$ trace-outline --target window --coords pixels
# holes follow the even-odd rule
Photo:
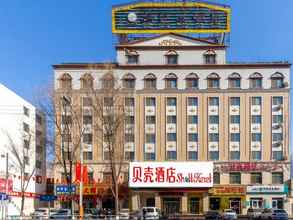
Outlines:
[[[217,97],[210,97],[209,100],[209,106],[219,106],[219,98]]]
[[[165,54],[167,63],[169,65],[174,65],[178,64],[178,55],[176,51],[172,50],[169,51]]]
[[[251,173],[251,184],[262,184],[262,173]]]
[[[251,123],[256,124],[261,124],[262,123],[262,119],[261,121],[262,118],[261,115],[252,115],[251,118]]]
[[[29,165],[29,157],[28,156],[24,156],[23,160],[24,158],[24,163],[25,165]]]
[[[230,151],[230,159],[233,160],[240,160],[240,152],[238,151]]]
[[[29,149],[29,145],[30,146],[29,140],[24,140],[24,148]]]
[[[42,167],[42,162],[38,160],[36,160],[36,167],[37,169],[41,169]]]
[[[176,98],[167,98],[167,106],[176,106]]]
[[[104,160],[110,160],[110,155],[109,151],[105,151],[105,149],[103,153],[104,157]]]
[[[92,144],[92,134],[88,133],[84,134],[83,135],[83,143],[90,144]]]
[[[277,72],[275,73],[271,76],[271,87],[274,88],[284,88],[284,77],[282,73]]]
[[[167,123],[170,124],[176,124],[176,116],[167,116]]]
[[[272,98],[272,101],[273,105],[282,105],[283,103],[283,97],[281,96],[276,96]]]
[[[83,124],[87,125],[91,125],[93,121],[92,116],[90,115],[84,115],[83,118]]]
[[[281,172],[274,172],[276,173],[272,173],[272,184],[283,184],[284,180],[283,182],[283,173]]]
[[[231,115],[230,118],[230,123],[233,124],[240,124],[240,115]]]
[[[219,88],[220,86],[220,79],[219,75],[215,73],[211,73],[207,78],[208,84],[208,88]]]
[[[283,160],[283,152],[281,151],[273,151],[272,154],[272,159],[275,160],[279,161]]]
[[[251,100],[251,105],[261,105],[262,103],[261,97],[252,97]]]
[[[145,142],[148,143],[155,143],[156,139],[156,138],[155,134],[146,134],[145,137]]]
[[[231,173],[229,174],[230,178],[230,184],[241,184],[241,173]]]
[[[200,214],[200,198],[196,197],[192,197],[188,199],[188,207],[189,213],[194,214]]]
[[[89,171],[87,175],[88,180],[91,184],[93,182],[94,178],[94,173],[91,171]]]
[[[206,51],[204,54],[204,63],[207,64],[216,64],[216,55],[215,51],[210,49],[211,50]]]
[[[129,161],[133,161],[135,156],[135,153],[133,152],[125,152],[125,160]]]
[[[104,74],[101,79],[102,87],[102,89],[111,89],[115,88],[115,78],[113,74],[109,72],[109,73]]]
[[[126,144],[128,142],[134,142],[135,140],[134,134],[132,133],[126,133],[125,136],[125,140]]]
[[[198,152],[196,151],[188,151],[188,160],[197,160],[198,158]]]
[[[24,106],[23,107],[23,111],[24,115],[25,115],[29,117],[29,108],[28,108]]]
[[[28,124],[24,122],[23,125],[23,130],[28,133],[30,132],[30,129]]]
[[[139,61],[138,57],[139,59],[139,54],[135,51],[128,50],[127,52],[126,50],[126,54],[127,64],[138,64],[138,59]]]
[[[82,101],[84,107],[88,107],[92,106],[92,98],[90,97],[84,97],[83,96]]]
[[[188,118],[188,124],[197,124],[198,122],[198,116],[194,115],[189,115]]]
[[[134,116],[125,116],[125,123],[128,124],[134,124]]]
[[[134,75],[130,73],[127,74],[122,77],[123,87],[123,88],[128,89],[134,89],[135,87],[135,81],[136,79]]]
[[[188,106],[197,106],[198,105],[198,101],[197,97],[188,97]]]
[[[275,141],[282,141],[283,139],[283,134],[281,133],[273,133],[272,136],[272,140]]]
[[[72,78],[68,73],[64,73],[59,79],[59,88],[64,89],[71,89],[72,87]]]
[[[215,133],[210,133],[209,136],[209,142],[218,142],[219,140],[219,134]]]
[[[146,120],[145,118],[146,122],[146,124],[155,124],[156,120],[155,116],[146,116]]]
[[[175,133],[167,133],[167,141],[170,142],[176,142],[177,138],[177,134]]]
[[[261,160],[261,151],[251,151],[251,159],[254,160]]]
[[[210,116],[209,117],[209,124],[219,124],[219,116],[212,115]]]
[[[240,133],[231,133],[230,136],[230,141],[233,142],[240,142]]]
[[[241,88],[241,76],[237,73],[233,73],[228,77],[229,83],[229,88]]]
[[[61,123],[64,125],[71,125],[72,123],[72,117],[69,115],[62,115],[61,119]]]
[[[175,74],[172,73],[168,74],[165,78],[165,88],[168,89],[176,89],[177,87],[177,76]]]
[[[72,141],[71,134],[62,134],[62,142],[71,142]]]
[[[198,134],[196,133],[191,133],[193,134],[188,134],[188,141],[191,142],[197,142],[198,140]]]
[[[213,183],[216,184],[220,184],[220,173],[218,172],[214,172],[213,175]]]
[[[113,97],[104,97],[104,106],[109,107],[110,107],[114,105],[114,102]]]
[[[273,120],[272,118],[273,122],[274,123],[283,123],[283,115],[273,115]]]
[[[250,88],[255,89],[263,88],[262,87],[262,78],[263,78],[261,74],[259,73],[254,73],[249,77],[250,83]]]
[[[125,100],[125,106],[130,107],[134,107],[135,106],[135,102],[134,98],[126,97]]]
[[[197,74],[193,73],[191,73],[185,78],[186,82],[186,88],[189,89],[198,89],[198,78]]]
[[[93,87],[93,80],[94,80],[91,74],[87,73],[85,74],[80,78],[81,84],[81,88],[84,89],[92,89]]]
[[[105,173],[107,172],[103,173],[103,182],[106,183],[111,183],[112,181],[112,174],[110,173]]]
[[[145,153],[144,156],[144,160],[151,160],[152,161],[156,159],[155,157],[155,153]]]
[[[262,133],[252,133],[251,136],[253,142],[261,142],[262,135],[260,134]]]
[[[177,158],[177,152],[175,151],[167,151],[167,160],[176,160]]]
[[[147,89],[156,89],[156,79],[157,79],[155,75],[151,73],[147,74],[144,78],[144,88]]]
[[[86,160],[92,160],[93,158],[93,153],[91,152],[85,152],[84,150],[83,155],[83,159]]]
[[[148,97],[144,100],[146,101],[146,106],[155,106],[156,104],[156,99],[152,97]]]
[[[230,105],[235,106],[240,106],[240,97],[231,97],[230,100]]]
[[[209,159],[212,160],[219,160],[219,152],[217,151],[209,151]]]
[[[42,125],[43,121],[42,118],[43,117],[37,114],[36,116],[36,120],[38,124]]]

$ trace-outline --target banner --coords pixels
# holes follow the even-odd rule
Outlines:
[[[129,169],[129,187],[138,188],[162,188],[171,187],[182,188],[213,187],[213,162],[131,162]]]

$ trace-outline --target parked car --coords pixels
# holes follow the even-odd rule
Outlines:
[[[260,217],[261,220],[288,220],[288,215],[286,211],[282,209],[264,209]]]
[[[205,220],[221,220],[222,218],[222,217],[219,211],[216,211],[212,210],[205,213]]]
[[[43,208],[39,208],[37,209],[31,214],[31,218],[34,219],[38,219],[49,218],[49,215],[53,215],[54,214],[59,210],[55,209]]]
[[[96,219],[100,219],[101,217],[101,211],[97,210],[99,209],[93,208],[86,208],[84,212],[84,218]]]
[[[70,219],[72,218],[71,214],[71,210],[69,209],[59,209],[57,212],[51,215],[50,214],[50,219]]]
[[[161,214],[160,209],[159,209],[155,207],[143,207],[141,211],[142,213],[142,218],[145,220],[159,220],[161,216]]]
[[[129,209],[121,209],[119,215],[119,219],[122,220],[129,220],[130,216],[129,211]]]
[[[236,220],[237,218],[237,214],[235,210],[231,209],[224,209],[224,211],[222,215],[222,219],[225,220]]]
[[[130,213],[130,218],[128,219],[133,220],[142,220],[142,211],[141,210],[137,210]]]
[[[252,220],[253,219],[259,219],[261,215],[263,210],[261,209],[257,209],[249,208],[247,211],[247,215],[248,219]]]

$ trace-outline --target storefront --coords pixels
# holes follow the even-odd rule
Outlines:
[[[132,191],[132,209],[135,210],[145,206],[155,206],[161,209],[165,214],[182,213],[186,213],[199,214],[203,213],[204,207],[204,200],[208,198],[208,191],[213,185],[213,162],[184,162],[186,163],[178,162],[154,162],[150,163],[146,162],[134,162],[130,164],[129,186]]]
[[[215,187],[209,190],[209,209],[212,210],[217,210],[222,211],[225,209],[231,209],[235,210],[238,214],[242,214],[242,209],[245,203],[245,199],[246,189],[244,186],[230,186],[226,185],[228,186],[221,186]]]
[[[248,207],[255,208],[276,208],[283,209],[285,208],[285,204],[287,201],[287,196],[288,190],[286,186],[287,185],[254,185],[252,186],[247,186],[247,191],[246,202]]]

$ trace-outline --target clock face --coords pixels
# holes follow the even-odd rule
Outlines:
[[[137,16],[136,13],[132,12],[131,11],[128,15],[128,21],[131,22],[135,22],[137,20]]]

